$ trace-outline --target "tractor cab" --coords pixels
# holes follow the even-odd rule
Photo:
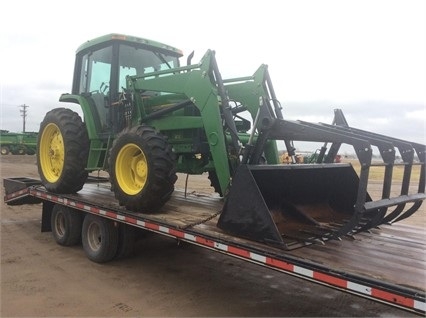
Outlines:
[[[76,56],[72,94],[82,96],[87,100],[86,110],[83,103],[83,113],[90,112],[98,133],[117,133],[125,127],[125,110],[120,100],[125,89],[127,76],[143,76],[148,73],[179,67],[179,59],[182,55],[181,51],[167,45],[145,39],[115,34],[109,34],[84,43],[78,48]]]

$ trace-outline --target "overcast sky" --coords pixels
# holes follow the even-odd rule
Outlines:
[[[221,0],[211,1],[164,0],[158,1],[78,1],[24,1],[5,1],[1,6],[0,33],[0,98],[1,114],[0,129],[23,131],[19,105],[29,104],[26,131],[37,131],[45,114],[49,109],[64,106],[76,109],[76,105],[58,103],[59,95],[71,90],[75,51],[80,44],[95,37],[110,33],[124,33],[167,43],[183,50],[185,56],[195,49],[194,63],[200,59],[207,49],[214,49],[223,78],[251,75],[263,63],[268,65],[276,93],[283,106],[284,117],[288,119],[300,119],[316,122],[332,122],[333,108],[342,108],[351,126],[425,144],[426,91],[426,1],[420,0],[391,1],[387,0],[285,1],[272,0],[254,1]]]

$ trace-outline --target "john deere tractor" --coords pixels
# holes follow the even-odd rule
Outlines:
[[[334,123],[330,125],[284,120],[266,65],[261,65],[252,76],[223,80],[216,61],[214,51],[208,50],[197,65],[191,63],[191,54],[184,66],[180,64],[181,51],[166,44],[127,35],[109,34],[84,43],[77,50],[71,94],[62,94],[60,102],[80,104],[84,120],[75,112],[66,108],[53,109],[47,113],[40,127],[37,152],[39,173],[46,190],[58,193],[76,193],[85,185],[89,172],[103,170],[109,173],[112,190],[119,204],[132,211],[152,213],[161,208],[172,195],[177,172],[192,174],[208,173],[212,186],[226,200],[217,226],[225,231],[255,240],[289,248],[319,239],[334,238],[370,228],[379,224],[408,216],[417,210],[424,198],[425,182],[424,178],[425,146],[367,132],[349,127],[341,111],[336,110]],[[276,140],[282,140],[290,157],[295,157],[293,142],[298,140],[331,143],[328,153],[321,154],[321,162],[299,165],[294,159],[291,165],[280,165]],[[379,148],[386,171],[382,199],[373,201],[367,193],[369,170],[372,160],[372,146]],[[394,198],[389,197],[396,150],[402,154],[405,166],[403,184],[400,195]],[[335,164],[334,159],[342,143],[353,145],[362,168],[359,174],[348,164]],[[422,171],[416,194],[409,194],[408,190],[415,152]],[[414,204],[406,211],[406,203]]]

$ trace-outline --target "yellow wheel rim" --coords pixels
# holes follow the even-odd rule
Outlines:
[[[115,164],[115,172],[116,178],[121,190],[130,195],[135,195],[143,189],[147,181],[148,173],[148,165],[147,160],[141,148],[134,144],[127,144],[119,150]]]
[[[61,175],[64,165],[65,151],[63,139],[62,135],[59,128],[56,124],[50,123],[45,128],[42,133],[39,146],[39,157],[41,169],[45,178],[48,182],[52,183],[57,182]]]

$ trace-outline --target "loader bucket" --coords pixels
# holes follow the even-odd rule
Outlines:
[[[359,179],[351,164],[314,164],[296,165],[241,165],[233,177],[231,189],[226,199],[223,210],[217,224],[219,228],[234,235],[252,240],[275,245],[285,249],[292,249],[319,241],[335,238],[341,235],[341,230],[354,216],[354,205],[357,198]]]

